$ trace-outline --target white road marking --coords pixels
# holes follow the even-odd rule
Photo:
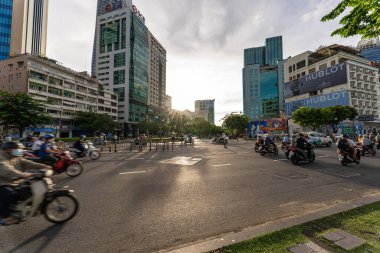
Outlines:
[[[222,167],[231,166],[231,164],[222,164],[218,165],[213,165],[213,167]]]
[[[326,156],[318,156],[318,158],[329,158],[331,156],[328,155],[324,155]]]
[[[194,165],[202,160],[202,158],[183,157],[174,157],[174,158],[162,161],[161,162],[161,163],[177,165],[181,165],[190,166]]]
[[[120,175],[124,175],[135,174],[140,174],[147,173],[147,171],[137,171],[135,172],[130,172],[120,173]]]
[[[127,160],[145,160],[145,158],[132,158],[134,157],[126,159]]]
[[[288,159],[280,159],[276,160],[272,160],[275,162],[284,161],[288,161]]]

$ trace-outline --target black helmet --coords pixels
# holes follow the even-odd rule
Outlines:
[[[25,149],[25,147],[22,143],[16,142],[6,142],[3,146],[2,150],[3,148],[3,150],[14,149]]]
[[[344,133],[343,138],[349,138],[349,135],[345,134]]]

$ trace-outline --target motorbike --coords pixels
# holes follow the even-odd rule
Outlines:
[[[376,155],[376,150],[374,146],[374,144],[373,144],[366,146],[362,146],[362,145],[358,147],[358,149],[363,157],[367,155],[377,156]]]
[[[271,143],[270,145],[262,145],[259,152],[260,152],[261,155],[264,156],[267,154],[274,154],[276,156],[278,155],[279,151],[275,143]]]
[[[224,137],[220,137],[213,140],[214,145],[215,144],[227,145],[228,143],[228,139]]]
[[[63,173],[65,172],[68,176],[72,177],[76,177],[83,173],[83,167],[81,163],[80,162],[73,159],[70,155],[69,151],[64,151],[64,152],[57,154],[53,155],[60,160],[58,160],[58,161],[53,168],[54,174],[58,175]],[[24,150],[23,154],[24,158],[31,160],[38,163],[41,163],[40,158],[33,153]]]
[[[307,162],[311,163],[315,161],[315,159],[314,146],[310,144],[310,157],[308,157],[307,150],[304,150],[293,146],[290,152],[290,158],[291,162],[295,165],[297,165],[301,162]]]
[[[286,142],[282,142],[281,148],[283,152],[284,152],[287,159],[291,158],[290,157],[290,153],[292,149],[292,147],[291,143]]]
[[[190,137],[188,137],[184,139],[184,144],[187,145],[188,144],[193,145],[193,139]]]
[[[255,143],[255,148],[254,146],[255,152],[259,153],[262,147],[263,145],[264,147],[264,141],[262,140],[257,140]]]
[[[79,150],[73,147],[69,148],[69,150],[74,159],[81,158],[85,158],[83,157],[89,156],[92,160],[96,160],[100,158],[101,157],[101,153],[99,149],[96,148],[92,142],[86,142],[84,143],[83,144],[84,152],[82,152]]]
[[[77,214],[79,207],[79,202],[72,194],[74,190],[54,190],[52,182],[50,178],[53,173],[49,170],[41,170],[34,173],[32,178],[24,182],[19,186],[14,188],[17,193],[17,202],[11,206],[11,215],[16,218],[19,222],[23,222],[37,215],[43,215],[50,222],[56,224],[62,224],[72,219]],[[21,178],[15,178],[16,180]]]
[[[357,160],[353,159],[352,154],[351,156],[348,152],[342,151],[340,151],[339,154],[338,159],[341,163],[343,166],[347,166],[348,164],[353,163],[360,164],[360,161],[361,157],[360,152],[357,152]]]

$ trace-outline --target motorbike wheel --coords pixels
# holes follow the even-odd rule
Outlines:
[[[376,156],[376,151],[377,150],[373,149],[372,154],[372,156]]]
[[[266,155],[266,151],[265,150],[261,150],[259,151],[260,155],[265,156]]]
[[[347,165],[348,167],[348,164],[345,160],[345,159],[342,161],[341,162],[342,166],[346,167]]]
[[[276,157],[279,153],[279,151],[276,147],[274,150],[274,154]]]
[[[289,152],[287,150],[285,153],[286,158],[289,159],[290,159]]]
[[[314,153],[311,158],[309,160],[310,163],[313,163],[314,162],[316,157]]]
[[[89,156],[91,156],[89,157],[93,160],[96,160],[100,158],[101,156],[101,155],[100,151],[96,150],[94,151],[92,151]]]
[[[255,146],[255,152],[259,153],[260,151],[260,146]]]
[[[70,220],[77,214],[79,207],[79,203],[75,197],[68,193],[61,193],[56,195],[44,206],[43,211],[45,218],[50,222],[56,224],[62,224]]]
[[[83,168],[82,164],[78,164],[80,163],[76,164],[72,164],[68,166],[66,170],[66,174],[71,177],[76,177],[83,173]]]
[[[299,161],[297,155],[296,156],[295,154],[291,156],[290,158],[291,162],[295,165],[298,165],[299,163]]]

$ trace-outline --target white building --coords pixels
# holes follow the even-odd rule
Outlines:
[[[285,90],[285,100],[286,114],[288,116],[300,106],[313,107],[322,107],[340,105],[346,105],[351,106],[357,109],[359,114],[359,120],[365,121],[365,125],[370,126],[375,125],[380,116],[378,95],[380,94],[380,86],[378,69],[369,65],[369,61],[357,55],[358,51],[348,47],[337,45],[333,45],[321,49],[316,52],[312,52],[308,51],[288,59],[284,64],[286,89]],[[308,81],[314,85],[308,85]],[[316,81],[311,82],[312,79]]]

